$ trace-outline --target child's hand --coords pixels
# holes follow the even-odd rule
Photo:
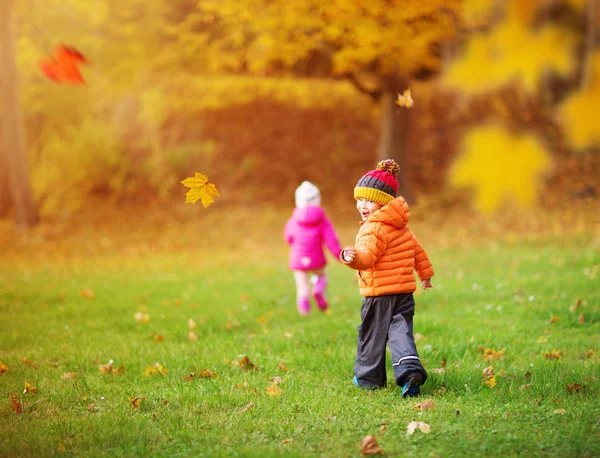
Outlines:
[[[344,261],[348,262],[352,262],[354,259],[356,255],[356,253],[355,249],[351,247],[346,247],[342,252],[342,257]]]
[[[422,288],[425,290],[432,288],[433,288],[433,286],[431,282],[431,279],[424,279],[426,280],[421,280]]]

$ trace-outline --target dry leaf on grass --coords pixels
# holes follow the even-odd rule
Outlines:
[[[407,427],[407,431],[408,435],[411,435],[418,429],[425,434],[429,434],[431,430],[430,425],[423,422],[415,421],[413,421],[409,423]]]
[[[134,315],[134,318],[138,321],[144,323],[148,323],[150,320],[150,315],[147,313],[140,312],[136,312]]]
[[[583,385],[576,383],[571,383],[573,384],[568,384],[566,387],[567,391],[571,392],[572,393],[578,393],[584,391],[586,387]]]
[[[288,369],[282,361],[278,366],[278,369],[283,372],[287,372],[288,370]]]
[[[253,408],[253,401],[250,401],[248,404],[240,408],[239,410],[242,411],[242,412],[247,410]]]
[[[257,371],[258,367],[252,363],[248,357],[249,356],[244,356],[238,361],[233,363],[239,365],[243,370],[250,371]]]
[[[76,378],[77,374],[76,372],[67,372],[63,374],[62,379],[72,379]]]
[[[558,360],[561,358],[562,354],[562,352],[555,349],[554,349],[550,352],[545,352],[545,354],[544,355],[546,359],[553,360]]]
[[[279,388],[277,383],[272,383],[271,386],[270,384],[266,390],[266,393],[270,396],[280,396],[283,392],[283,390]]]
[[[196,323],[192,318],[189,318],[188,321],[188,326],[189,330],[193,330],[197,328],[197,324]]]
[[[431,399],[427,399],[420,402],[413,407],[413,408],[418,410],[425,411],[436,408],[437,406],[435,402]]]
[[[523,391],[532,387],[532,384],[525,384],[521,386],[520,386],[519,390],[522,391]]]
[[[7,371],[8,371],[9,367],[5,364],[0,361],[0,374],[2,374]]]
[[[25,381],[24,386],[23,394],[32,393],[37,393],[38,391],[36,387],[32,385],[28,382],[26,382]]]
[[[485,348],[483,351],[483,356],[486,361],[490,361],[504,358],[504,354],[505,350],[503,349],[497,351],[494,349]]]
[[[142,396],[140,397],[130,397],[128,398],[133,408],[139,408],[140,405],[142,400],[146,399],[146,396]]]
[[[16,414],[21,414],[22,412],[22,404],[18,402],[19,398],[19,394],[9,394],[10,399],[11,403],[13,409]]]
[[[559,414],[564,415],[568,412],[563,408],[559,409],[557,409],[552,412],[555,414]]]
[[[376,437],[372,435],[366,435],[361,441],[359,445],[362,455],[368,455],[381,454],[384,450],[379,447],[377,443]]]

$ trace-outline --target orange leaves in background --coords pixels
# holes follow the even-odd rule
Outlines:
[[[396,104],[402,107],[410,108],[414,105],[414,101],[412,98],[410,89],[406,89],[403,94],[398,94],[398,97],[396,101]]]
[[[55,47],[53,55],[48,58],[41,60],[39,64],[41,71],[50,79],[59,84],[82,85],[86,84],[78,68],[82,64],[86,64],[87,60],[83,54],[73,47],[65,45],[59,45]]]
[[[216,186],[208,181],[207,175],[196,172],[194,177],[187,178],[180,182],[185,186],[191,188],[186,194],[186,203],[194,203],[200,200],[206,209],[210,204],[214,202],[214,196],[219,196]]]
[[[0,375],[7,371],[8,371],[9,367],[6,365],[1,361],[0,362]]]
[[[381,454],[384,450],[379,447],[377,443],[376,437],[372,435],[366,435],[361,441],[359,445],[362,455],[368,455]]]

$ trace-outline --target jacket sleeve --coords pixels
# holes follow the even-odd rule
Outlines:
[[[294,236],[293,235],[293,220],[290,218],[286,223],[284,230],[284,237],[286,242],[290,245],[293,243]]]
[[[359,234],[354,247],[356,251],[356,256],[352,262],[343,262],[350,267],[357,270],[366,270],[372,268],[379,259],[385,250],[386,244],[383,238],[379,234],[375,228],[367,231],[363,234]]]
[[[339,239],[331,222],[328,218],[324,218],[323,235],[324,241],[328,249],[335,258],[339,259],[342,249],[340,244]]]
[[[430,261],[427,254],[415,235],[413,233],[412,237],[415,245],[415,269],[418,275],[419,279],[424,280],[431,278],[434,274],[434,270]]]

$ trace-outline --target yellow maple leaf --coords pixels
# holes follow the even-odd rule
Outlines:
[[[266,390],[266,393],[270,396],[280,396],[283,392],[283,390],[279,388],[277,383],[272,383],[271,386],[270,384]]]
[[[456,188],[474,188],[475,192],[474,201],[477,208],[484,212],[491,212],[497,209],[507,198],[511,198],[523,207],[533,206],[540,188],[542,175],[549,170],[551,162],[549,154],[535,137],[528,135],[514,136],[499,126],[490,125],[470,130],[463,140],[462,152],[451,167],[450,183]]]
[[[496,378],[497,377],[493,376],[486,380],[485,379],[485,383],[491,388],[493,388],[496,386],[497,382]]]
[[[185,186],[191,188],[186,194],[186,203],[194,203],[200,199],[205,208],[215,201],[213,196],[219,196],[216,186],[208,181],[207,175],[196,172],[194,177],[187,178],[180,182]]]
[[[411,92],[410,89],[406,89],[403,94],[398,94],[398,97],[396,101],[396,104],[402,107],[410,108],[414,105],[414,101],[411,96]]]

